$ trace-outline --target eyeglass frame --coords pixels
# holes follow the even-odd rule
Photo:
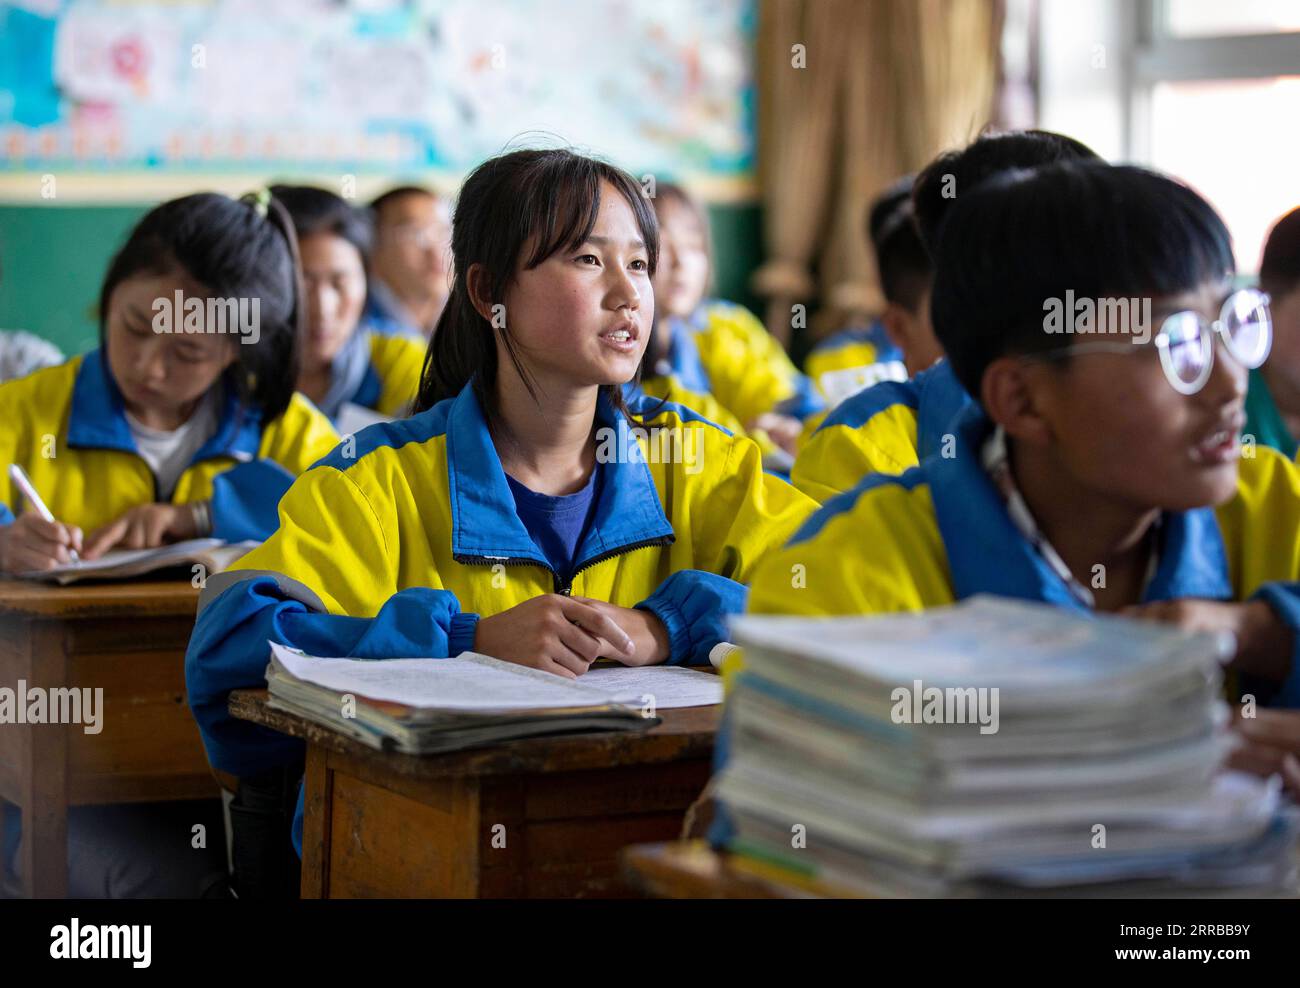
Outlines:
[[[1221,304],[1219,318],[1210,322],[1193,309],[1181,309],[1162,318],[1160,331],[1147,343],[1118,343],[1090,342],[1074,344],[1048,351],[1024,355],[1025,359],[1062,359],[1076,354],[1099,353],[1135,353],[1142,346],[1153,345],[1157,347],[1166,379],[1175,390],[1184,395],[1192,395],[1202,390],[1213,370],[1215,355],[1214,336],[1222,338],[1226,351],[1238,363],[1250,371],[1262,366],[1271,351],[1273,332],[1269,294],[1254,288],[1242,288],[1230,293]],[[1237,353],[1225,323],[1225,317],[1232,301],[1247,292],[1259,299],[1255,307],[1263,311],[1266,338],[1260,355],[1254,363],[1244,359]],[[1196,320],[1203,349],[1208,349],[1208,357],[1200,374],[1194,382],[1184,382],[1174,370],[1169,350],[1170,336],[1166,329],[1170,321],[1191,314]]]

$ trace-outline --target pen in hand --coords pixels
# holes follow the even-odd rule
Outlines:
[[[9,468],[9,474],[11,479],[44,521],[55,524],[56,520],[36,491],[29,478],[20,466],[12,463]],[[75,549],[69,548],[70,557],[73,563],[80,563],[80,558]]]

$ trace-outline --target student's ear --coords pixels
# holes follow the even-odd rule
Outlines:
[[[1015,356],[1003,356],[989,364],[982,376],[980,402],[990,419],[1004,428],[1008,435],[1023,441],[1045,445],[1051,440],[1052,430],[1041,406],[1041,374],[1049,370]]]
[[[492,308],[494,304],[488,295],[489,283],[487,269],[480,263],[476,262],[470,265],[466,273],[466,287],[471,302],[475,309],[482,318],[491,324],[493,316]]]
[[[879,318],[890,342],[901,351],[906,352],[909,340],[909,314],[900,306],[892,302],[887,304],[885,309]]]

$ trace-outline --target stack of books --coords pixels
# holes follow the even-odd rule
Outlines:
[[[1283,894],[1295,884],[1296,813],[1282,804],[1278,783],[1221,770],[1231,742],[1219,668],[1233,652],[1232,636],[1199,634],[1126,618],[1076,615],[1044,605],[983,597],[923,614],[825,620],[748,616],[736,620],[732,637],[744,648],[744,666],[727,701],[726,759],[715,785],[721,810],[713,835],[738,857],[830,890],[871,895],[1128,894]]]

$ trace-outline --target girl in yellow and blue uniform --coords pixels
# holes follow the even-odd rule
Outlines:
[[[110,265],[101,292],[101,348],[0,386],[0,463],[21,465],[57,521],[49,524],[27,506],[6,472],[0,472],[0,572],[43,570],[69,561],[74,550],[91,559],[112,548],[142,548],[208,534],[232,541],[264,539],[276,526],[275,504],[297,475],[338,443],[336,431],[292,386],[299,305],[293,232],[283,209],[266,195],[243,202],[211,193],[166,202],[143,217]],[[214,312],[227,321],[213,324]]]
[[[954,416],[971,401],[946,361],[931,324],[929,298],[932,273],[929,255],[934,251],[947,209],[955,201],[948,193],[950,186],[968,191],[1001,172],[1044,166],[1058,161],[1096,159],[1091,149],[1070,138],[1047,131],[1032,130],[983,136],[962,150],[943,153],[926,167],[910,187],[906,182],[884,194],[872,210],[869,227],[886,296],[892,337],[898,341],[909,378],[882,382],[850,395],[806,433],[791,473],[792,483],[821,503],[854,487],[863,477],[876,473],[901,473],[943,448]]]
[[[424,352],[423,342],[384,318],[365,313],[369,262],[373,240],[372,217],[328,190],[307,186],[274,186],[272,192],[285,204],[294,223],[300,247],[306,303],[303,343],[298,386],[336,424],[349,406],[363,411],[359,419],[390,418],[406,414],[418,388]]]
[[[337,433],[311,403],[292,391],[300,306],[293,227],[281,206],[264,193],[238,201],[216,194],[192,195],[162,204],[143,217],[109,265],[100,294],[100,347],[88,354],[0,386],[0,466],[19,464],[58,521],[44,522],[0,470],[0,572],[29,572],[67,563],[73,550],[93,559],[112,547],[140,548],[207,533],[231,540],[263,539],[277,526],[275,505],[297,475],[338,444]],[[73,897],[194,897],[225,886],[224,848],[196,849],[166,839],[199,819],[220,829],[220,802],[76,807],[68,815],[68,890]],[[19,867],[20,820],[16,808],[6,807],[0,867]]]
[[[208,582],[186,661],[189,698],[214,767],[240,775],[263,772],[297,758],[299,743],[230,717],[225,710],[229,690],[264,683],[268,638],[316,654],[376,658],[453,656],[470,649],[568,677],[580,676],[598,656],[629,664],[702,663],[725,636],[725,616],[742,608],[748,579],[761,556],[784,542],[815,508],[814,503],[762,469],[758,448],[677,405],[637,396],[624,405],[621,387],[637,373],[651,325],[651,278],[658,250],[656,220],[633,179],[611,166],[564,151],[519,151],[485,162],[465,181],[453,221],[454,283],[429,351],[415,414],[403,421],[372,426],[303,475],[280,504],[281,529],[235,568]]]

